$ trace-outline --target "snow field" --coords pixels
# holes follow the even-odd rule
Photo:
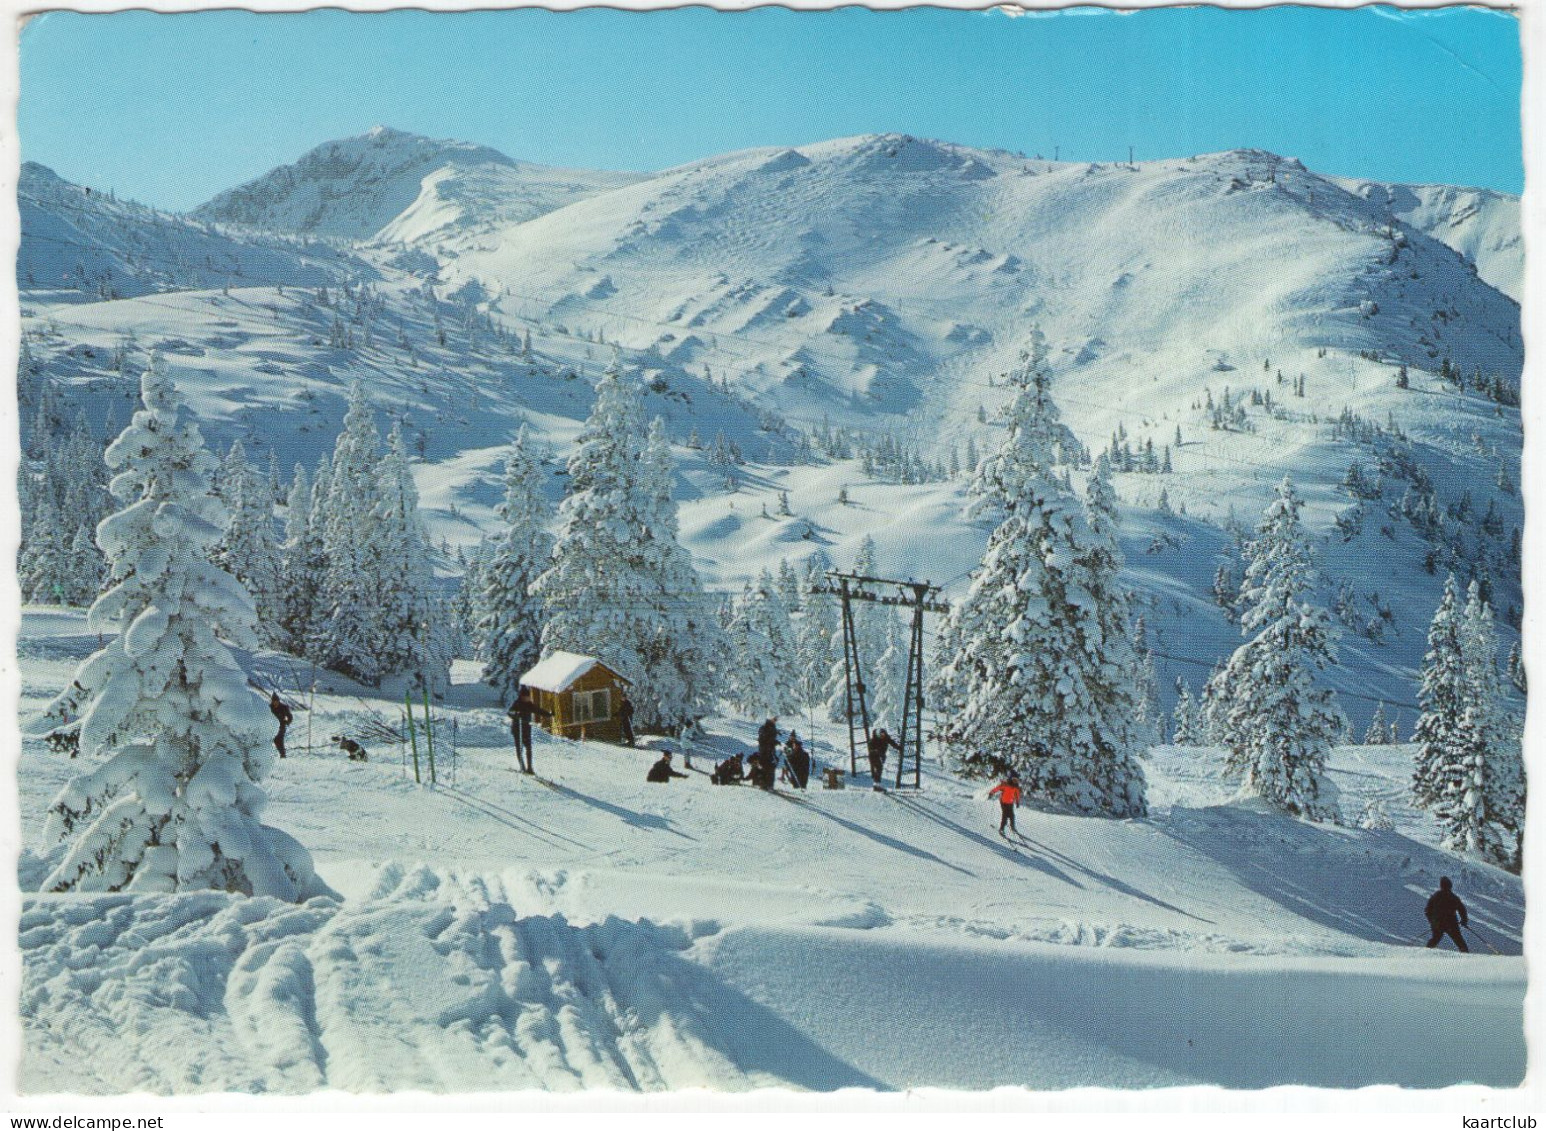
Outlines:
[[[1437,851],[1426,816],[1393,805],[1393,833],[1303,823],[1228,801],[1217,750],[1160,746],[1146,760],[1154,812],[1146,820],[1112,821],[1020,809],[1021,845],[999,840],[983,789],[928,767],[921,795],[872,794],[863,774],[844,792],[813,790],[802,798],[708,784],[700,748],[689,779],[651,787],[642,778],[656,751],[538,739],[536,780],[517,773],[499,712],[476,686],[459,682],[438,714],[458,720],[456,784],[416,788],[394,750],[371,743],[371,762],[351,764],[322,740],[394,712],[390,700],[318,693],[315,753],[304,750],[305,713],[291,730],[293,753],[269,774],[266,820],[298,837],[339,899],[292,905],[220,894],[28,896],[23,909],[23,1089],[84,1091],[614,1089],[1071,1086],[1444,1084],[1465,1080],[1510,1086],[1523,1070],[1522,892],[1517,877]],[[24,714],[67,679],[83,626],[77,615],[44,610],[23,625],[30,675]],[[1510,957],[1423,952],[1422,902],[1443,873],[1454,877],[1477,928]],[[1347,808],[1403,788],[1409,747],[1338,748],[1330,768]],[[26,742],[21,766],[22,812],[34,814],[80,765]],[[726,719],[709,726],[713,749],[746,748],[752,725]],[[25,821],[24,887],[43,878],[39,822]],[[817,724],[817,761],[847,764],[832,727]]]

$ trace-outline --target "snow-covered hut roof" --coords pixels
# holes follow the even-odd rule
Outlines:
[[[584,675],[597,667],[601,667],[624,682],[625,681],[597,658],[565,651],[556,651],[535,666],[521,677],[520,684],[537,690],[555,693],[565,691]]]

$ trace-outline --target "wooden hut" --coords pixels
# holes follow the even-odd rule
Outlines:
[[[551,713],[549,718],[538,720],[545,729],[559,737],[617,742],[622,738],[618,709],[629,681],[594,657],[557,650],[521,677],[520,684],[530,690],[539,707]]]

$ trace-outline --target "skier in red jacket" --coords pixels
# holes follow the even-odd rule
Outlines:
[[[1017,775],[1010,773],[1006,779],[989,791],[989,797],[999,796],[1001,808],[1001,818],[999,828],[1000,835],[1005,835],[1006,826],[1018,834],[1018,830],[1015,821],[1014,808],[1019,803],[1022,793]]]

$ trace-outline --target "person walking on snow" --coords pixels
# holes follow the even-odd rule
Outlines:
[[[277,691],[273,691],[269,703],[269,708],[271,712],[279,722],[279,730],[273,741],[281,759],[286,757],[285,737],[288,728],[293,721],[293,713],[291,709],[280,697]]]
[[[900,752],[902,747],[883,727],[873,732],[867,742],[867,749],[872,781],[872,788],[880,792],[883,788],[881,783],[884,774],[888,745]]]
[[[646,779],[648,783],[668,783],[671,778],[687,778],[688,774],[676,772],[671,765],[672,754],[671,750],[664,750],[660,759],[649,769]]]
[[[533,697],[529,688],[522,686],[517,699],[507,712],[511,722],[511,730],[516,749],[518,765],[522,772],[528,774],[534,774],[532,758],[533,747],[532,738],[532,722],[534,716],[551,717],[551,712],[540,707]]]
[[[1428,949],[1436,948],[1445,933],[1454,941],[1459,951],[1468,953],[1469,949],[1460,930],[1461,926],[1468,926],[1468,914],[1464,904],[1452,891],[1452,881],[1448,876],[1440,879],[1440,889],[1431,896],[1425,907],[1425,914],[1432,930],[1431,938],[1426,945]]]
[[[1022,793],[1017,775],[1010,773],[1004,780],[989,791],[989,797],[999,796],[1001,811],[1001,817],[998,830],[1001,836],[1005,835],[1006,826],[1018,835],[1014,812],[1015,806],[1019,803]]]
[[[636,747],[636,741],[632,724],[634,713],[634,706],[627,694],[623,693],[619,707],[619,717],[622,735],[622,740],[628,747]]]

